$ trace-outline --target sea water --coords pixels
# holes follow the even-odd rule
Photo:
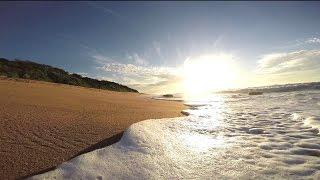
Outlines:
[[[189,115],[185,117],[162,119],[153,119],[144,121],[131,125],[125,132],[121,140],[117,143],[79,156],[58,166],[55,170],[32,177],[31,179],[158,179],[320,179],[320,90],[308,90],[304,91],[270,93],[254,96],[250,96],[245,93],[235,94],[213,94],[202,99],[184,102],[190,107],[183,112]]]

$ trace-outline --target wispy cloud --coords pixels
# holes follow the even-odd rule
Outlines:
[[[113,10],[109,8],[105,7],[101,5],[99,5],[94,2],[87,2],[88,5],[94,8],[102,10],[102,12],[103,12],[108,15],[112,15],[118,17],[120,17],[120,15]]]
[[[264,55],[258,62],[258,69],[257,69],[259,74],[272,74],[291,73],[304,71],[320,69],[320,50],[299,50],[301,51],[297,51],[286,53],[276,53]]]
[[[155,41],[153,43],[153,47],[158,56],[161,56],[161,50],[160,43],[159,43]]]
[[[217,48],[222,42],[223,38],[224,40],[224,35],[219,35],[215,41],[214,41],[212,45],[214,47],[212,48]]]
[[[320,44],[320,38],[314,37],[312,38],[310,38],[305,41],[306,43],[313,44]]]
[[[125,84],[129,86],[137,89],[143,92],[154,93],[163,92],[167,92],[181,80],[179,73],[180,70],[178,68],[168,67],[158,67],[147,65],[146,60],[139,59],[139,56],[129,56],[133,63],[123,64],[125,63],[119,63],[111,59],[111,58],[100,55],[95,55],[91,57],[100,65],[96,68],[99,70],[109,74],[108,76],[101,76],[100,79],[110,80]]]
[[[172,70],[171,68],[163,67],[149,67],[139,66],[131,64],[112,63],[108,63],[101,67],[100,68],[102,69],[109,72],[114,72],[122,74],[135,75],[149,75],[160,76],[164,74],[168,74],[172,72]]]
[[[110,63],[115,62],[112,58],[105,56],[104,56],[100,54],[93,54],[92,56],[91,54],[91,59],[92,57],[95,63],[101,65],[99,66],[106,64],[106,63]]]
[[[85,72],[76,72],[76,74],[78,74],[84,77],[89,77],[89,74]]]
[[[314,36],[312,37],[306,38],[302,38],[287,42],[284,44],[280,46],[274,46],[273,49],[283,50],[287,50],[292,49],[290,50],[301,49],[308,49],[316,47],[319,47],[320,43],[320,37]]]
[[[134,53],[130,55],[127,55],[127,58],[135,63],[135,64],[140,65],[148,65],[149,63],[145,58],[136,53]]]

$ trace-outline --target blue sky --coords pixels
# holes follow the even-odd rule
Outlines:
[[[238,82],[239,87],[320,80],[320,2],[315,2],[0,2],[0,56],[11,59],[17,58],[30,60],[59,67],[71,72],[79,73],[90,77],[110,80],[126,84],[145,92],[157,92],[164,88],[180,91],[172,86],[182,80],[177,71],[184,63],[188,59],[210,54],[231,54],[234,60],[243,73],[243,78]]]

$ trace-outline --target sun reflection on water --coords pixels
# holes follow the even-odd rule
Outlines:
[[[218,94],[210,94],[206,97],[202,97],[198,99],[195,98],[191,100],[189,98],[185,103],[191,107],[189,111],[192,116],[196,117],[194,121],[189,121],[186,125],[189,131],[185,132],[180,136],[184,146],[189,149],[195,151],[200,152],[207,151],[213,148],[223,148],[227,145],[226,141],[226,137],[218,133],[219,128],[223,128],[224,124],[225,117],[224,116],[224,112],[227,107],[224,101],[224,97]]]
[[[226,144],[225,145],[225,140],[223,136],[212,137],[207,135],[199,134],[186,134],[182,137],[184,140],[185,146],[192,150],[199,152],[203,152],[213,148],[223,148]]]

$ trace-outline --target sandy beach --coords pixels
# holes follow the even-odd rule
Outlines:
[[[211,179],[215,180],[226,179],[230,180],[263,179],[320,179],[320,138],[319,134],[320,126],[319,106],[320,90],[306,90],[302,91],[271,93],[264,93],[260,95],[236,94],[213,94],[205,99],[194,101],[183,101],[190,107],[185,110],[189,116],[141,121],[130,126],[124,133],[120,141],[109,146],[83,154],[61,164],[54,170],[31,177],[30,180],[56,179]]]
[[[178,102],[153,100],[145,95],[134,93],[123,93],[58,84],[29,80],[0,78],[0,157],[0,173],[1,179],[12,179],[27,176],[55,166],[63,162],[84,151],[93,145],[102,141],[112,137],[124,131],[129,125],[142,120],[157,118],[164,118],[182,116],[181,111],[185,108],[183,104]]]

